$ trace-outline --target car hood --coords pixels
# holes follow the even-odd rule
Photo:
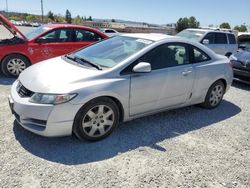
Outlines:
[[[85,81],[90,80],[99,75],[103,72],[98,70],[88,68],[83,66],[68,62],[61,57],[50,59],[31,66],[25,70],[20,74],[19,79],[23,86],[30,90],[34,92],[45,93],[67,93],[72,91],[75,86],[75,90]]]
[[[6,18],[2,15],[0,13],[0,23],[7,29],[15,36],[17,35],[17,32],[24,40],[28,40],[20,30],[16,27]]]
[[[241,51],[233,55],[238,59],[236,60],[249,64],[250,62],[250,51],[246,50],[242,50],[244,51]]]

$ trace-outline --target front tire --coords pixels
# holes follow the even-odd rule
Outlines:
[[[24,70],[29,66],[30,66],[30,63],[28,59],[22,55],[18,54],[13,54],[6,56],[2,61],[1,65],[1,69],[5,76],[10,77],[18,77],[20,73]]]
[[[81,108],[77,114],[74,122],[74,126],[73,130],[76,136],[80,139],[82,139],[90,141],[97,141],[105,138],[110,135],[118,124],[119,120],[119,110],[115,102],[112,100],[108,98],[98,98],[100,99],[95,99],[85,105]]]
[[[201,106],[208,109],[212,109],[218,107],[221,102],[223,98],[225,91],[225,86],[223,82],[219,80],[220,81],[216,81],[209,89],[206,95],[206,97],[204,103],[201,104]]]

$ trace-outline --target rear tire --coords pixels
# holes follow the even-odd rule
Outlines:
[[[105,98],[101,98],[95,99],[91,101],[82,107],[77,114],[75,118],[74,124],[73,131],[78,138],[82,140],[82,139],[90,141],[97,141],[105,138],[110,135],[118,124],[119,122],[119,110],[115,102],[112,100],[108,98],[104,97]]]
[[[224,83],[220,80],[218,81],[216,81],[209,89],[206,95],[206,97],[204,103],[201,104],[201,106],[207,109],[212,109],[218,107],[221,102],[223,98],[225,91],[225,87]]]
[[[30,63],[28,59],[22,55],[18,54],[13,54],[6,56],[2,61],[1,66],[1,70],[5,76],[10,77],[18,77],[20,73],[28,67],[30,66]]]

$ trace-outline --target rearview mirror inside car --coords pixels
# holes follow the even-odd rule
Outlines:
[[[146,62],[141,62],[139,63],[135,66],[133,68],[133,72],[140,73],[147,73],[151,72],[151,64]]]

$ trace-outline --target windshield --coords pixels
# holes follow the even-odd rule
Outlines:
[[[177,36],[189,39],[194,41],[199,42],[205,33],[205,31],[189,30],[184,30],[177,34]]]
[[[45,26],[41,26],[39,27],[38,27],[35,29],[31,31],[24,34],[27,39],[30,40],[41,34],[46,31],[50,30],[51,29]]]
[[[150,40],[136,38],[123,36],[118,36],[100,42],[85,48],[73,54],[72,55],[76,56],[98,65],[109,68],[113,67],[130,56],[138,52],[139,51],[152,43],[152,41]]]

